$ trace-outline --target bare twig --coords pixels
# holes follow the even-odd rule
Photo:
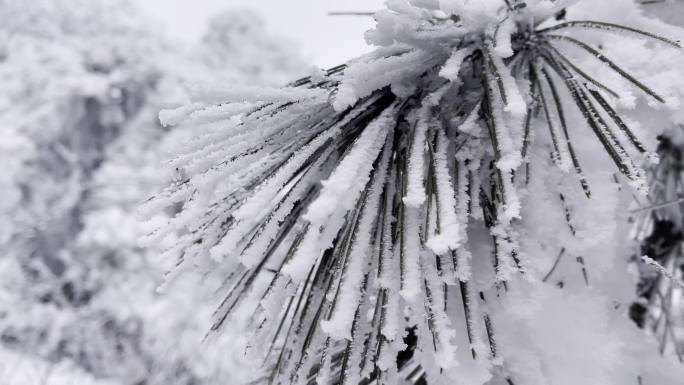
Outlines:
[[[376,12],[357,12],[337,11],[330,11],[332,12],[328,12],[328,16],[368,16],[372,17],[375,13]]]
[[[646,255],[641,257],[643,262],[652,267],[669,280],[674,284],[675,284],[684,290],[684,285],[681,281],[676,278],[664,267],[659,263],[653,259]]]

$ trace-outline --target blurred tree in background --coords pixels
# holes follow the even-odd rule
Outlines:
[[[27,1],[1,0],[0,5],[0,125],[0,248],[3,252],[0,262],[0,384],[60,383],[85,384],[90,379],[115,384],[204,384],[229,379],[228,368],[210,349],[200,346],[208,318],[207,293],[193,283],[191,290],[179,283],[162,296],[155,291],[169,262],[155,258],[166,246],[143,250],[137,246],[137,238],[148,230],[134,216],[136,206],[171,177],[160,167],[169,139],[176,143],[193,132],[164,129],[158,122],[158,110],[184,103],[183,84],[202,81],[276,84],[306,68],[290,43],[266,33],[262,19],[248,11],[227,11],[213,18],[201,44],[193,47],[169,41],[128,2],[113,0],[53,0]]]

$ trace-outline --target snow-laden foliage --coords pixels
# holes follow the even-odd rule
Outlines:
[[[632,254],[634,266],[638,271],[640,278],[637,288],[638,299],[631,305],[630,316],[639,326],[652,333],[658,341],[661,354],[671,354],[676,356],[680,362],[684,362],[684,300],[682,302],[684,270],[684,253],[681,248],[684,235],[682,220],[684,213],[682,203],[682,171],[684,167],[682,155],[683,144],[681,118],[668,122],[668,128],[659,136],[658,153],[659,162],[647,166],[647,177],[649,185],[649,193],[647,197],[636,197],[630,212],[633,223],[632,236],[637,242]],[[679,16],[684,12],[684,2],[670,0],[655,2],[643,2],[646,15],[653,15],[670,23],[681,26],[684,22]]]
[[[166,156],[166,144],[187,138],[192,132],[175,132],[159,125],[157,111],[186,103],[182,83],[202,81],[272,83],[297,74],[289,70],[300,62],[284,54],[286,48],[223,46],[209,41],[193,48],[167,42],[130,4],[117,0],[44,0],[38,1],[0,0],[0,81],[0,163],[3,167],[0,183],[0,384],[208,384],[230,379],[232,369],[215,351],[200,345],[213,305],[205,299],[209,297],[192,276],[163,295],[156,293],[162,274],[171,265],[154,257],[164,249],[164,243],[143,251],[136,240],[150,229],[135,220],[135,206],[170,181],[170,173],[158,167]],[[220,22],[225,17],[230,23],[262,24],[254,15],[243,11],[218,15],[206,36],[229,36],[233,32]],[[242,61],[260,61],[260,73],[231,64],[235,56]],[[256,28],[240,35],[245,39],[266,40],[267,34]],[[159,213],[154,220],[163,221],[167,214]]]
[[[650,193],[648,197],[637,199],[632,210],[634,219],[633,236],[639,243],[634,259],[640,273],[640,281],[638,287],[639,299],[631,306],[630,314],[638,325],[652,332],[658,338],[660,353],[673,353],[684,363],[684,328],[682,303],[684,268],[684,254],[682,248],[684,233],[681,226],[684,206],[682,196],[682,171],[684,167],[682,156],[682,137],[681,126],[677,126],[666,132],[660,140],[658,151],[660,162],[649,167]]]
[[[390,0],[366,38],[379,49],[344,65],[317,73],[281,89],[218,87],[192,89],[190,106],[162,114],[162,120],[201,130],[170,163],[177,171],[177,181],[147,203],[142,212],[151,214],[180,203],[183,210],[145,241],[151,245],[179,232],[184,233],[164,255],[177,258],[177,266],[167,275],[167,283],[192,270],[223,278],[211,333],[237,335],[234,353],[247,369],[235,376],[234,383],[307,384],[399,383],[398,376],[411,381],[426,379],[429,384],[677,384],[683,370],[658,357],[656,348],[625,316],[631,286],[625,263],[626,206],[631,192],[645,193],[645,172],[637,165],[655,146],[658,123],[672,119],[682,99],[684,87],[675,67],[683,62],[677,38],[683,31],[644,17],[631,1],[532,1]]]

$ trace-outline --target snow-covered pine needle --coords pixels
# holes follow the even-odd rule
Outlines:
[[[547,37],[556,40],[568,42],[588,52],[597,59],[608,65],[611,69],[619,74],[634,85],[661,103],[665,103],[664,99],[654,91],[631,75],[605,56],[605,55],[589,45],[579,40],[572,37],[559,35],[548,34]]]
[[[657,40],[677,48],[683,48],[680,41],[668,38],[646,31],[635,28],[629,26],[606,22],[586,20],[587,21],[570,21],[562,23],[546,28],[539,30],[540,33],[562,29],[577,27],[595,29],[602,31],[617,32],[625,32],[634,34],[651,39]]]
[[[675,277],[664,267],[659,263],[653,259],[646,255],[642,255],[641,259],[644,263],[650,266],[657,271],[675,285],[679,287],[680,289],[684,289],[684,283]]]

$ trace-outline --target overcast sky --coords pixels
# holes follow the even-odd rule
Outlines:
[[[382,7],[383,0],[137,0],[136,3],[165,25],[168,33],[173,36],[192,42],[202,34],[207,19],[212,13],[231,8],[250,8],[262,14],[266,20],[271,31],[285,36],[296,42],[301,48],[304,57],[323,68],[339,64],[370,50],[363,38],[363,32],[374,26],[372,18],[361,16],[327,16],[328,11],[374,11]]]

